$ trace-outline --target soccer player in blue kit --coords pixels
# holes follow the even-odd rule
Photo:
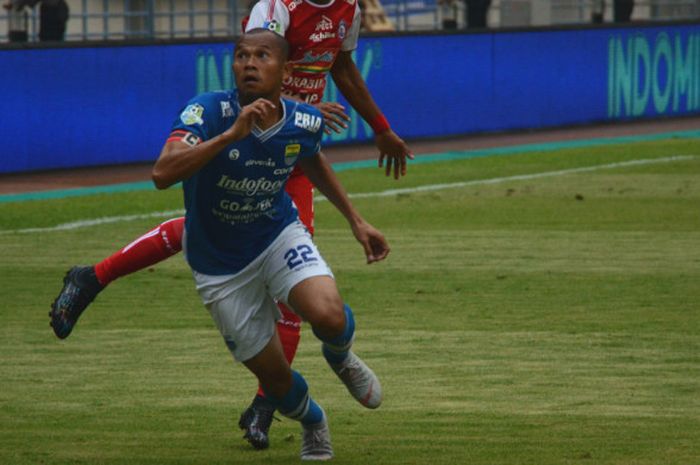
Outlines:
[[[327,419],[323,410],[310,396],[303,376],[289,367],[274,325],[280,314],[276,301],[284,302],[312,326],[314,334],[321,340],[324,357],[352,395],[365,407],[376,408],[381,404],[382,392],[378,378],[351,349],[355,327],[353,312],[341,299],[331,271],[318,251],[309,233],[299,221],[296,209],[283,187],[297,162],[313,183],[347,219],[354,235],[363,247],[368,264],[384,259],[390,251],[383,235],[363,219],[353,206],[320,150],[323,122],[322,114],[310,105],[281,98],[282,81],[289,69],[287,64],[288,46],[284,38],[268,30],[260,29],[247,32],[236,44],[233,66],[237,91],[202,94],[192,99],[181,113],[153,169],[153,181],[160,190],[182,181],[186,211],[184,249],[197,289],[233,356],[255,374],[266,395],[281,414],[301,422],[303,429],[301,460],[327,460],[333,456]]]

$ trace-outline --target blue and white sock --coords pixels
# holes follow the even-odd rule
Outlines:
[[[346,304],[344,304],[345,320],[345,327],[342,333],[334,338],[330,339],[324,338],[314,331],[314,334],[323,342],[322,351],[328,363],[336,365],[341,363],[345,360],[352,345],[355,331],[355,323],[352,309]]]
[[[276,397],[266,392],[266,397],[276,408],[281,414],[291,419],[299,421],[305,425],[314,425],[320,423],[324,417],[323,411],[317,403],[312,399],[308,393],[308,386],[302,375],[296,371],[292,370],[292,386],[283,398]]]

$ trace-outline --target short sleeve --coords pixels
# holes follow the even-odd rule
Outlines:
[[[359,5],[359,1],[356,0],[356,5],[355,12],[353,18],[352,24],[346,36],[341,45],[341,51],[351,51],[356,49],[358,44],[360,28],[361,24],[361,14]]]
[[[316,139],[312,139],[309,143],[302,146],[302,149],[300,154],[300,158],[308,158],[312,157],[321,152],[321,138],[319,137]]]
[[[216,103],[213,99],[209,98],[204,94],[191,99],[182,109],[173,123],[172,131],[181,130],[194,134],[204,141],[216,135],[216,127],[218,120],[218,108],[214,108]]]
[[[324,121],[321,113],[315,107],[310,107],[313,111],[315,116],[321,119],[321,122],[317,130],[309,135],[309,139],[307,143],[303,144],[303,148],[302,152],[299,157],[303,158],[312,157],[321,152],[321,145],[325,127],[325,121]]]

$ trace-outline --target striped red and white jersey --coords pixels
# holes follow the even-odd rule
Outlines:
[[[315,3],[310,0],[260,0],[253,8],[246,27],[246,31],[257,28],[266,28],[284,36],[290,44],[290,60],[293,66],[292,74],[283,83],[284,93],[298,97],[311,104],[321,101],[327,81],[327,75],[340,51],[351,51],[357,47],[360,25],[360,10],[357,0],[331,0],[326,4]]]

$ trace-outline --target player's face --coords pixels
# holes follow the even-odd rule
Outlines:
[[[271,99],[278,98],[285,73],[285,61],[282,56],[282,52],[273,40],[266,34],[255,34],[243,38],[236,48],[234,55],[233,70],[237,87],[243,99],[251,101],[260,97]]]

